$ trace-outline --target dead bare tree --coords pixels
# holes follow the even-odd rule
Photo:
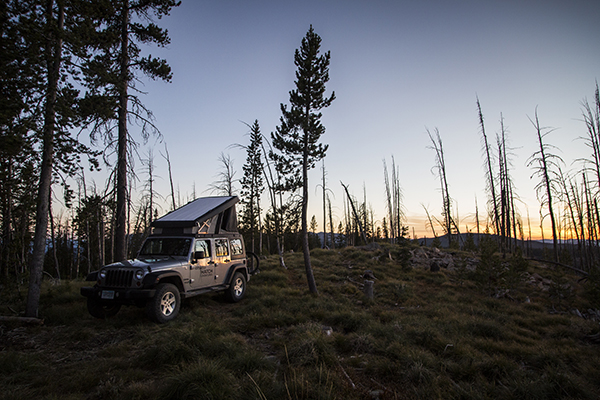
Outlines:
[[[395,218],[393,213],[392,190],[390,187],[389,178],[387,167],[385,159],[383,160],[384,172],[384,181],[386,193],[386,206],[388,213],[388,219],[390,227],[389,232],[390,240],[393,244],[395,236]]]
[[[587,137],[582,138],[587,146],[592,150],[591,158],[583,160],[585,164],[586,169],[593,171],[596,179],[596,190],[600,190],[600,93],[598,83],[596,83],[594,102],[591,106],[588,101],[584,100],[582,104],[583,108],[582,114],[587,130]]]
[[[160,153],[166,161],[167,162],[169,177],[170,187],[171,191],[172,209],[170,210],[174,210],[177,208],[175,198],[175,196],[173,180],[171,164],[168,150],[166,142],[165,143],[165,154]]]
[[[477,197],[475,197],[475,212],[476,226],[478,238],[479,238],[480,230],[479,211],[478,206]]]
[[[384,179],[386,194],[386,206],[388,214],[391,242],[397,242],[399,238],[403,236],[403,226],[404,214],[402,206],[403,196],[399,180],[399,168],[395,163],[394,157],[392,155],[392,163],[391,184],[385,160],[383,160],[384,168]]]
[[[343,184],[344,183],[340,181],[340,182],[344,189],[346,193],[348,201],[349,201],[355,221],[357,224],[359,228],[361,236],[365,244],[368,244],[367,238],[364,230],[358,213],[357,212],[356,207],[352,198],[349,193],[347,186]]]
[[[498,205],[498,199],[496,193],[496,186],[492,167],[493,163],[491,152],[491,149],[485,130],[484,120],[479,99],[477,98],[477,104],[480,127],[482,135],[485,157],[486,185],[490,195],[489,203],[490,201],[492,208],[491,212],[492,216],[492,223],[495,229],[496,234],[500,233],[500,221]]]
[[[446,171],[446,166],[444,157],[443,146],[438,128],[434,128],[435,138],[432,135],[428,128],[426,131],[432,143],[432,147],[428,147],[435,151],[435,166],[433,167],[440,181],[440,187],[442,195],[443,207],[442,211],[443,221],[442,226],[448,237],[450,247],[454,241],[453,234],[459,232],[457,225],[452,216],[452,200],[449,194],[449,190]]]
[[[367,198],[367,192],[365,183],[363,181],[363,202],[360,206],[360,214],[362,221],[362,225],[367,239],[373,235],[373,231],[369,220],[369,216]]]
[[[587,178],[584,173],[583,180],[583,190],[585,201],[585,212],[587,223],[588,249],[589,249],[588,254],[590,264],[594,266],[596,255],[593,249],[597,248],[598,239],[597,220],[597,199],[591,194],[591,190]]]
[[[334,249],[335,247],[335,237],[333,221],[331,200],[328,194],[327,197],[329,215],[330,230],[331,238],[331,248]]]
[[[146,200],[148,208],[148,219],[145,228],[148,233],[152,222],[155,216],[155,198],[163,198],[160,194],[154,190],[154,183],[156,178],[155,174],[154,155],[152,149],[149,149],[145,160],[142,160],[142,164],[146,166],[147,179],[144,185],[144,190],[145,192],[144,197]]]
[[[517,220],[518,212],[516,211],[515,200],[514,186],[510,172],[510,167],[511,163],[508,155],[507,146],[508,141],[507,132],[502,114],[501,113],[500,122],[501,130],[497,137],[499,171],[498,178],[500,193],[499,205],[500,209],[499,218],[500,216],[500,246],[503,253],[507,249],[512,252],[516,249],[517,231]]]
[[[279,258],[280,266],[287,269],[283,255],[284,250],[283,243],[283,234],[281,224],[282,220],[283,200],[283,191],[282,178],[278,170],[273,164],[274,162],[272,158],[273,149],[268,139],[263,135],[261,143],[262,153],[268,156],[263,164],[263,173],[268,190],[274,222],[277,250]],[[265,147],[266,142],[269,146],[269,152]],[[279,200],[279,207],[278,204],[278,198]]]
[[[324,158],[322,161],[322,183],[316,186],[318,187],[320,186],[322,190],[323,202],[323,239],[322,248],[328,247],[327,244],[327,208],[326,208],[329,197],[328,192],[332,192],[327,186],[327,182],[326,177],[327,175],[324,163]],[[331,226],[331,230],[332,236],[331,234],[332,239],[331,246],[333,248],[335,247],[333,241],[333,226]]]
[[[557,174],[563,161],[560,157],[551,152],[557,148],[544,142],[543,138],[555,130],[554,129],[540,126],[537,110],[536,107],[534,120],[529,118],[535,129],[538,140],[539,148],[529,159],[527,163],[527,167],[533,167],[534,171],[532,176],[537,176],[540,180],[535,189],[542,207],[546,206],[548,211],[547,216],[550,216],[553,241],[554,262],[559,262],[558,248],[557,223],[554,210],[554,197],[559,191],[559,180]],[[542,215],[542,221],[544,216]]]
[[[324,159],[322,159],[322,184],[321,184],[323,199],[323,239],[322,248],[326,248],[327,246],[327,232],[326,215],[327,217],[326,210],[326,172],[324,163]]]
[[[589,158],[580,159],[583,163],[583,167],[581,171],[584,181],[586,199],[590,199],[591,203],[586,214],[588,221],[587,225],[588,227],[589,248],[588,263],[592,263],[592,257],[596,258],[600,256],[600,247],[597,240],[597,235],[600,230],[600,215],[597,204],[597,199],[600,194],[600,91],[597,81],[596,84],[593,105],[586,100],[582,101],[583,109],[582,113],[587,132],[587,137],[582,137],[587,147],[591,148],[591,154]],[[589,180],[586,178],[589,173],[594,177]]]
[[[233,166],[233,160],[229,157],[231,156],[221,153],[218,160],[221,165],[221,169],[217,176],[217,180],[211,183],[208,188],[212,193],[216,193],[220,195],[227,196],[233,196],[235,192],[234,186],[236,181],[235,176],[236,172]]]
[[[437,234],[435,230],[435,226],[434,225],[433,220],[429,212],[429,211],[425,205],[421,204],[426,214],[428,222],[426,226],[427,229],[427,226],[431,229],[435,239],[436,237],[437,239]]]

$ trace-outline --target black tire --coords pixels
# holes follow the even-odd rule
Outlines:
[[[155,322],[160,323],[166,323],[176,318],[180,309],[181,301],[179,290],[175,285],[168,283],[158,284],[154,298],[148,301],[146,305],[146,311],[149,318]]]
[[[248,272],[249,275],[253,275],[259,272],[259,258],[255,253],[251,252],[247,252]]]
[[[239,272],[236,272],[233,277],[233,278],[229,287],[225,293],[227,300],[231,302],[238,302],[244,297],[246,289],[246,280],[245,275]]]
[[[104,302],[88,296],[87,301],[87,308],[89,313],[94,317],[100,319],[104,319],[109,318],[117,314],[121,308],[121,304],[117,304]]]

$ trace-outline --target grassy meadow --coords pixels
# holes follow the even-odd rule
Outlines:
[[[148,321],[142,308],[124,307],[113,319],[96,320],[87,313],[85,299],[79,293],[82,281],[64,281],[57,285],[45,281],[40,313],[45,322],[41,327],[9,322],[0,323],[0,398],[11,399],[355,399],[600,399],[600,345],[588,337],[599,332],[599,323],[588,317],[587,309],[599,308],[579,277],[556,267],[521,262],[518,279],[512,279],[509,292],[490,289],[500,284],[490,275],[485,278],[465,266],[476,257],[469,253],[454,252],[455,268],[434,272],[409,262],[409,247],[386,246],[372,251],[356,248],[311,251],[319,296],[308,293],[301,253],[285,255],[288,269],[281,269],[275,256],[261,261],[261,272],[249,281],[245,299],[237,304],[226,303],[221,294],[205,295],[185,301],[177,320],[162,326]],[[12,315],[24,309],[27,288],[4,285],[0,293],[0,315]],[[371,270],[375,278],[373,300],[362,293],[364,270]],[[531,278],[535,275],[545,279],[546,287]]]

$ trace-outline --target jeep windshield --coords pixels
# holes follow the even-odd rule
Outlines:
[[[189,238],[148,238],[145,242],[139,254],[140,257],[181,256],[187,257],[189,253],[192,240]]]

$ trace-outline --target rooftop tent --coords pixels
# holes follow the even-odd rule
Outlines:
[[[236,216],[235,205],[240,199],[236,196],[223,196],[221,197],[207,197],[199,198],[159,218],[152,223],[155,234],[209,233],[214,234],[230,232],[237,233],[237,220]]]

